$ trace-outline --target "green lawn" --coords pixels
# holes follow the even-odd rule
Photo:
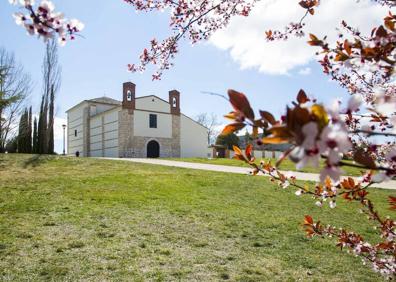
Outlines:
[[[307,239],[302,230],[301,223],[304,215],[308,214],[339,226],[353,227],[367,238],[376,238],[375,231],[358,211],[358,205],[340,201],[335,210],[317,208],[311,198],[297,198],[290,189],[283,190],[276,187],[266,178],[137,164],[126,162],[78,158],[46,157],[36,158],[10,155],[0,155],[0,281],[217,281],[221,280],[240,281],[293,281],[297,280],[328,281],[379,281],[381,277],[362,265],[360,259],[335,248],[333,241],[318,238]],[[386,198],[390,191],[372,189],[371,197],[384,215],[393,215],[387,208]]]
[[[249,167],[246,163],[235,159],[219,158],[214,159],[202,158],[167,158],[168,160],[181,161],[197,163],[213,164],[220,165],[236,166]],[[296,171],[296,164],[286,158],[282,163],[280,167],[281,170],[290,171]],[[346,166],[342,168],[347,176],[362,176],[362,170],[352,167],[346,167]],[[298,171],[305,172],[316,173],[320,173],[320,169],[313,167],[307,167]],[[262,160],[269,161],[270,159],[274,166],[278,159],[272,159],[266,158]],[[257,163],[262,159],[258,158]],[[323,160],[321,163],[323,164]],[[364,169],[363,172],[364,174]]]

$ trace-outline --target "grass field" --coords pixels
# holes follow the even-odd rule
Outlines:
[[[214,159],[202,158],[168,158],[169,160],[180,161],[199,163],[212,164],[219,165],[236,166],[249,167],[249,165],[241,161],[235,159],[219,158]],[[357,168],[345,166],[342,168],[347,176],[362,176],[362,171]],[[290,171],[296,171],[296,164],[286,158],[282,163],[280,167],[281,170]],[[307,167],[298,171],[305,172],[316,173],[320,173],[320,169],[313,167]],[[274,166],[278,159],[270,159],[266,158],[265,161],[271,161]],[[262,160],[258,159],[257,163]]]
[[[220,281],[293,281],[297,280],[320,281],[379,281],[381,277],[362,265],[360,259],[335,248],[333,241],[318,238],[307,239],[302,230],[301,223],[304,215],[308,214],[339,226],[352,227],[366,238],[376,238],[375,231],[358,211],[358,205],[339,201],[337,209],[317,208],[310,198],[297,198],[291,190],[276,188],[267,178],[136,164],[127,162],[77,158],[48,157],[32,158],[28,156],[0,155],[0,281]],[[371,197],[378,205],[380,212],[391,215],[391,211],[387,210],[386,198],[390,191],[372,189]]]

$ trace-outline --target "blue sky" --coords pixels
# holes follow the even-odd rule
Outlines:
[[[82,33],[83,37],[60,48],[60,63],[62,67],[62,85],[57,97],[57,117],[66,118],[65,111],[82,100],[106,95],[116,99],[121,99],[122,82],[131,81],[137,85],[137,96],[154,94],[166,99],[170,89],[178,89],[181,93],[181,107],[183,112],[192,117],[203,112],[214,112],[220,117],[230,110],[230,106],[223,100],[216,97],[205,95],[200,91],[208,91],[226,94],[227,89],[231,88],[244,92],[258,108],[268,110],[277,115],[282,114],[286,103],[293,99],[300,88],[304,88],[306,92],[326,103],[338,97],[346,97],[345,91],[323,74],[318,63],[307,57],[296,66],[289,67],[286,74],[270,74],[253,63],[247,66],[243,64],[233,51],[225,50],[234,48],[228,42],[224,48],[221,42],[208,42],[192,46],[186,40],[181,46],[181,51],[175,61],[175,67],[165,73],[161,81],[151,81],[152,69],[142,74],[131,74],[126,71],[126,64],[137,62],[139,54],[152,38],[163,39],[169,34],[167,13],[137,13],[122,0],[103,1],[85,0],[70,0],[66,1],[54,0],[57,9],[65,13],[66,17],[79,19],[86,25]],[[35,86],[29,102],[38,110],[41,91],[41,65],[45,46],[43,42],[35,37],[27,36],[25,30],[15,24],[12,15],[18,8],[10,5],[7,0],[2,0],[0,4],[0,45],[16,55],[17,59],[32,77]],[[285,55],[293,57],[293,49],[284,51]],[[58,139],[56,146],[58,153],[61,149],[61,143]],[[308,68],[307,75],[298,74],[302,70]],[[228,36],[233,38],[233,28],[228,31]],[[262,28],[263,32],[268,27],[263,24]],[[267,52],[264,44],[261,52]],[[312,49],[312,54],[316,51]]]

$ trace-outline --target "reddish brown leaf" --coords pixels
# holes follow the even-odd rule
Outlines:
[[[245,161],[246,161],[244,156],[243,155],[239,155],[235,154],[233,158],[238,160]]]
[[[388,201],[391,207],[389,208],[392,210],[396,210],[396,197],[390,196],[389,197]]]
[[[336,61],[338,62],[339,61],[343,62],[341,61],[345,61],[350,58],[349,57],[347,54],[346,54],[342,52],[340,52],[336,55],[335,60]]]
[[[313,225],[314,221],[313,223],[313,218],[311,216],[307,215],[305,215],[304,220],[304,225]]]
[[[385,23],[384,21],[386,27],[392,31],[396,30],[395,29],[395,22],[394,22],[391,20],[387,19],[386,21],[385,19]]]
[[[350,197],[350,193],[346,193],[341,196],[346,200],[350,201],[353,199]]]
[[[375,161],[374,160],[372,156],[367,152],[364,152],[366,151],[359,149],[361,150],[357,150],[354,154],[354,160],[360,164],[364,165],[365,166],[370,169],[375,169],[376,167]]]
[[[356,184],[355,186],[355,182],[353,178],[349,177],[348,180],[349,185],[351,188],[351,189],[355,188]]]
[[[246,96],[242,93],[238,92],[234,90],[229,90],[228,93],[230,100],[230,101],[232,105],[235,110],[241,112],[247,118],[253,121],[254,121],[254,113]]]
[[[236,112],[231,112],[228,114],[223,116],[228,119],[233,120],[237,119],[238,116]]]
[[[309,9],[319,4],[318,0],[303,0],[299,2],[299,5],[305,9]]]
[[[291,135],[287,127],[283,126],[274,126],[268,130],[268,134],[269,132],[272,136],[287,137],[291,137]]]
[[[225,127],[222,132],[221,135],[227,135],[235,132],[236,131],[237,131],[245,127],[245,124],[243,123],[232,123],[234,124],[230,124]]]
[[[314,46],[318,46],[322,45],[323,41],[318,39],[315,35],[311,34],[309,35],[311,40],[309,41],[308,42],[309,45]]]
[[[250,161],[251,158],[251,155],[253,148],[254,147],[250,144],[246,147],[245,152],[245,153],[247,157]]]
[[[362,55],[368,57],[372,57],[376,56],[377,53],[376,52],[374,48],[367,47],[362,50]]]
[[[253,126],[260,128],[268,128],[269,126],[268,122],[266,121],[261,120],[263,119],[257,119],[259,120],[255,120],[253,124]]]
[[[283,174],[278,170],[276,171],[279,179],[283,184],[287,179],[286,176]]]
[[[298,94],[297,96],[297,100],[299,104],[303,104],[310,101],[310,100],[303,89],[301,89]]]
[[[238,146],[233,145],[233,151],[234,151],[236,155],[242,155],[242,152]]]
[[[262,119],[266,121],[272,125],[275,125],[277,123],[276,120],[272,114],[266,111],[260,111],[260,116],[261,114]]]
[[[381,37],[386,37],[388,34],[385,28],[382,25],[378,27],[376,31],[376,36]]]
[[[262,142],[265,144],[278,144],[287,143],[289,142],[289,138],[275,137],[266,137],[262,139]]]
[[[345,39],[344,44],[344,48],[348,55],[350,56],[352,54],[352,50],[350,45],[347,39],[346,41]]]

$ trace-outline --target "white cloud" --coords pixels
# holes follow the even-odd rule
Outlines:
[[[234,19],[226,29],[218,32],[211,37],[210,42],[220,49],[229,51],[233,60],[240,64],[241,69],[256,68],[261,72],[278,75],[287,73],[294,68],[303,66],[313,59],[317,49],[306,44],[307,38],[291,38],[287,41],[266,42],[265,31],[269,29],[282,29],[291,21],[298,21],[304,12],[295,0],[263,0],[257,4],[250,16],[246,18],[240,17]],[[359,27],[363,33],[369,33],[373,27],[379,24],[387,13],[388,9],[381,6],[372,4],[370,0],[363,0],[358,3],[354,0],[323,0],[313,16],[309,16],[306,20],[306,32],[321,36],[328,35],[330,42],[335,42],[337,38],[337,32],[335,28],[340,26],[341,20],[346,20],[350,25]]]
[[[306,67],[301,69],[298,71],[298,74],[305,76],[310,75],[312,71],[310,67]]]

